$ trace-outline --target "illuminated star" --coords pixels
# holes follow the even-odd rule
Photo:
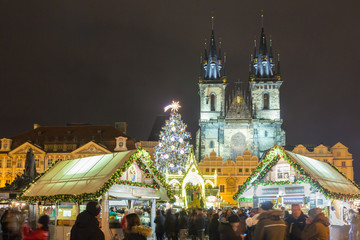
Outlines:
[[[178,102],[172,101],[172,103],[164,108],[164,112],[165,112],[169,109],[171,108],[173,112],[174,111],[178,111],[178,110],[181,106],[179,104],[179,100]]]

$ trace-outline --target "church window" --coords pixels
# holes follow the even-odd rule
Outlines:
[[[210,141],[210,148],[214,148],[214,141]]]
[[[290,176],[290,165],[277,165],[276,168],[276,180],[289,180]]]
[[[221,171],[221,168],[218,168],[218,173],[222,172]]]
[[[344,160],[342,163],[343,168],[344,167],[346,166],[346,162]]]
[[[39,168],[40,166],[39,159],[35,159],[35,164],[36,168]]]
[[[249,172],[249,168],[245,168],[245,172],[248,173]]]
[[[267,136],[268,138],[268,132],[266,130],[264,134],[266,138]]]
[[[221,193],[225,192],[225,186],[224,185],[220,185],[220,191]]]
[[[206,168],[206,173],[209,173],[209,168]]]
[[[266,86],[265,84],[264,89],[267,89],[267,85]]]
[[[239,173],[242,173],[243,171],[243,169],[241,168],[239,168]]]
[[[269,109],[269,94],[267,93],[266,92],[263,96],[263,105],[264,103],[263,109]]]
[[[6,166],[6,168],[11,168],[11,159],[7,159]]]
[[[210,108],[211,111],[215,111],[215,98],[216,98],[215,94],[211,94],[210,103],[211,110]]]

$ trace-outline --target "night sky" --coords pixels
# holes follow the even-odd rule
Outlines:
[[[199,59],[204,47],[204,38],[209,39],[211,31],[211,16],[215,15],[215,37],[222,42],[223,50],[227,56],[227,73],[229,82],[248,80],[248,65],[254,38],[259,40],[261,27],[260,13],[263,8],[265,33],[272,36],[274,53],[280,52],[283,83],[281,91],[282,116],[287,137],[287,144],[324,144],[333,146],[339,141],[346,145],[354,156],[355,174],[359,181],[360,151],[359,144],[360,129],[359,125],[360,113],[359,75],[360,67],[360,1],[328,1],[323,0],[283,1],[238,1],[148,1],[9,1],[1,0],[0,5],[0,74],[1,88],[0,137],[10,137],[31,129],[34,122],[43,125],[64,125],[70,122],[113,125],[114,121],[128,121],[128,135],[140,140],[147,140],[156,116],[162,113],[164,107],[173,100],[180,100],[182,107],[180,111],[194,138],[198,126],[199,106],[198,85]]]

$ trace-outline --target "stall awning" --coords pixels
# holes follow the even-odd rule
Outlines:
[[[129,199],[139,197],[133,194],[134,190],[132,188],[137,189],[138,192],[142,192],[138,189],[143,189],[145,194],[149,188],[153,191],[148,197],[161,198],[164,200],[169,200],[168,195],[168,188],[161,175],[154,166],[149,154],[143,149],[115,153],[82,158],[70,160],[64,160],[57,163],[43,174],[20,195],[20,199],[38,200],[42,198],[49,198],[46,200],[55,200],[59,198],[70,200],[82,200],[81,196],[85,198],[96,198],[106,191],[115,192],[122,185],[126,185],[125,189],[130,189],[127,194]],[[141,170],[154,179],[154,183],[150,185],[145,183],[135,183],[128,181],[119,181],[122,174],[135,162],[142,168]]]
[[[308,183],[325,195],[327,198],[347,200],[350,199],[360,199],[360,190],[359,186],[349,179],[330,163],[324,162],[284,150],[281,146],[275,146],[269,150],[259,163],[257,167],[250,176],[244,183],[239,190],[234,196],[234,199],[240,201],[243,193],[251,191],[253,185],[262,184],[268,185],[275,184],[290,185],[295,184]],[[265,182],[264,178],[270,171],[277,172],[273,169],[279,160],[286,160],[287,163],[291,165],[300,177],[300,179],[288,180],[271,181]]]

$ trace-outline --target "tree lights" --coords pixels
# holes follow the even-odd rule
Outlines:
[[[155,163],[159,170],[163,172],[167,171],[171,174],[183,174],[185,171],[185,166],[188,156],[190,152],[190,146],[189,142],[190,138],[190,133],[185,131],[187,126],[181,119],[181,115],[178,113],[178,109],[181,107],[178,102],[173,101],[169,106],[165,107],[165,111],[171,109],[170,118],[165,123],[159,136],[160,142],[155,148]]]

